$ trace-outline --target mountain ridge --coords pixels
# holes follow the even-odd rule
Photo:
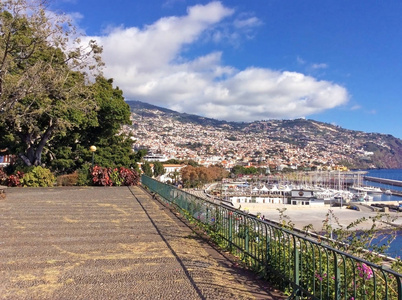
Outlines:
[[[171,122],[178,122],[182,124],[194,124],[206,130],[225,132],[227,137],[233,136],[227,140],[227,145],[237,136],[244,140],[257,138],[263,142],[270,142],[283,145],[283,149],[298,149],[302,152],[309,152],[318,157],[329,155],[333,157],[332,163],[345,165],[350,168],[402,168],[402,140],[391,135],[378,133],[369,133],[344,128],[327,123],[309,119],[277,120],[265,120],[249,122],[231,122],[198,116],[193,114],[181,113],[175,111],[139,101],[127,101],[135,118],[151,119],[156,118]],[[263,153],[267,157],[275,156],[274,151],[267,150]],[[310,154],[303,153],[306,158]],[[320,160],[313,162],[319,164]],[[320,156],[320,151],[325,154]],[[280,153],[281,147],[277,147]]]

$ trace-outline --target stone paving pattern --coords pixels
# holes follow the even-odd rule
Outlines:
[[[284,299],[273,292],[227,257],[213,249],[207,242],[194,233],[168,209],[150,197],[145,191],[138,187],[62,187],[58,188],[7,188],[5,199],[0,199],[0,299]]]

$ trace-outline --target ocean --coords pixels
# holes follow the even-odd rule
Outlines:
[[[368,170],[367,176],[396,180],[402,181],[402,169],[381,169],[377,170]],[[391,244],[391,245],[386,254],[392,257],[402,257],[402,228],[398,233],[395,240]],[[374,195],[374,201],[401,201],[402,204],[402,197],[390,195],[380,194],[382,195]],[[395,190],[402,191],[402,187],[391,186],[367,181],[364,181],[363,184],[371,186],[379,187],[387,189],[391,189]],[[402,219],[402,212],[400,216]]]

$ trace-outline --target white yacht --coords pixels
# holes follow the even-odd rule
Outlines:
[[[369,194],[381,194],[383,193],[381,189],[382,188],[377,187],[363,186],[354,186],[350,188],[358,192],[365,192]]]

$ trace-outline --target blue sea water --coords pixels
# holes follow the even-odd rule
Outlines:
[[[402,256],[402,231],[399,231],[395,239],[391,244],[389,248],[386,252],[386,253],[388,256],[396,258],[397,257],[401,258]]]
[[[402,169],[381,169],[377,170],[368,170],[367,176],[369,176],[387,179],[397,180],[402,181]],[[402,257],[402,230],[400,230],[397,235],[395,240],[392,242],[387,254],[392,257]],[[402,197],[382,194],[383,195],[374,195],[374,200],[377,201],[381,200],[382,201],[401,201],[402,204]],[[391,186],[367,181],[364,181],[363,184],[371,186],[381,187],[382,188],[395,190],[402,191],[402,187]],[[402,218],[402,212],[400,217]]]

